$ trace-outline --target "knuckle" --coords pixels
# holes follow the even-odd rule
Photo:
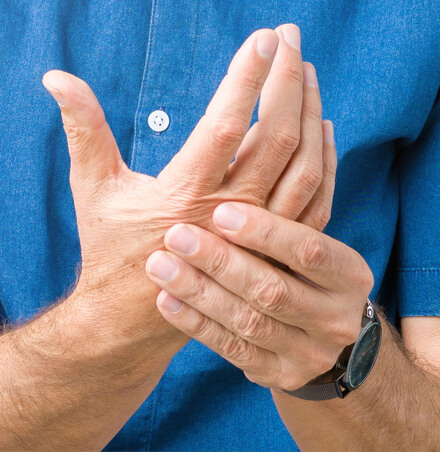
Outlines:
[[[78,124],[69,119],[64,120],[63,125],[64,130],[70,146],[72,146],[76,149],[91,144],[94,140],[97,131],[106,127],[108,127],[104,113],[99,105],[93,106],[94,105],[88,107],[91,108],[93,112],[91,116],[93,119],[91,124],[83,125]]]
[[[264,74],[260,71],[255,71],[248,73],[245,71],[243,71],[240,76],[238,83],[239,89],[244,90],[249,92],[253,95],[260,92],[262,88],[265,81]]]
[[[343,348],[354,343],[358,339],[360,332],[361,327],[361,323],[359,319],[356,319],[359,321],[354,321],[342,320],[338,322],[336,321],[332,323],[333,327],[333,330],[331,334],[337,346]]]
[[[210,253],[209,257],[206,262],[205,266],[205,270],[207,274],[215,278],[224,275],[228,267],[230,260],[230,256],[228,252],[227,252],[225,248],[217,248]]]
[[[305,165],[299,173],[297,183],[299,187],[307,193],[313,194],[317,189],[321,183],[322,179],[322,171],[318,171],[319,166],[310,164],[311,165]]]
[[[276,380],[276,388],[280,390],[289,391],[293,391],[301,387],[309,381],[309,380],[305,378],[299,373],[297,369],[289,369],[289,370],[280,374]]]
[[[302,107],[302,113],[301,113],[303,118],[318,122],[320,124],[321,124],[322,116],[322,107],[320,103],[304,103]]]
[[[233,117],[229,117],[226,119],[217,119],[212,121],[210,125],[210,131],[209,131],[215,146],[224,147],[228,146],[232,143],[242,142],[241,141],[247,131],[247,124],[241,118]]]
[[[180,288],[185,292],[182,296],[185,300],[192,300],[196,301],[198,306],[202,307],[208,304],[212,301],[212,295],[210,290],[210,286],[207,282],[206,277],[199,273],[196,273],[195,277],[192,279],[191,284],[179,284]]]
[[[330,352],[327,350],[319,352],[321,353],[316,354],[312,363],[312,378],[319,376],[324,374],[330,370],[334,367],[338,359],[339,353]]]
[[[328,223],[331,217],[331,209],[328,203],[323,200],[324,201],[320,201],[316,207],[314,215],[314,226],[316,230],[322,231]]]
[[[278,125],[269,136],[269,145],[272,150],[279,149],[282,153],[282,155],[289,154],[298,147],[300,138],[299,133],[291,124],[283,126],[284,125]]]
[[[305,385],[308,381],[309,380],[302,380],[298,381],[297,379],[289,378],[283,378],[285,379],[280,379],[277,385],[277,389],[284,391],[294,391],[300,388]]]
[[[265,380],[250,372],[244,372],[245,377],[251,382],[263,387],[268,387],[270,386]]]
[[[92,140],[92,135],[89,129],[83,126],[79,126],[74,124],[65,124],[64,129],[71,151],[78,152],[84,148],[88,147]]]
[[[370,293],[374,286],[375,281],[374,280],[374,276],[371,270],[368,265],[364,263],[362,270],[359,274],[359,285],[366,291],[367,295]]]
[[[282,64],[279,70],[280,76],[289,82],[294,83],[292,84],[302,85],[304,79],[302,70],[301,70],[294,64],[287,62],[283,64]]]
[[[195,337],[196,338],[200,338],[206,336],[206,333],[209,328],[209,322],[210,322],[209,318],[199,313],[196,318],[193,322],[191,326],[190,331],[191,336]]]
[[[253,353],[249,343],[238,337],[234,335],[230,335],[227,339],[223,345],[222,350],[222,355],[229,359],[234,361],[241,367],[251,367],[254,359]]]
[[[263,222],[259,225],[259,229],[258,234],[260,244],[262,249],[268,249],[272,248],[274,239],[277,237],[277,227],[275,222],[267,220]]]
[[[242,337],[246,340],[252,341],[265,342],[272,337],[273,333],[272,329],[267,321],[266,316],[260,312],[254,309],[248,309],[246,313],[242,314],[233,327],[241,337]]]
[[[325,271],[329,266],[331,258],[329,249],[322,236],[317,234],[308,234],[300,244],[298,250],[298,258],[300,266],[305,269],[311,271],[321,270]]]
[[[285,281],[281,277],[272,275],[260,281],[254,291],[254,295],[255,303],[267,312],[274,313],[285,312],[287,302],[289,299],[289,290]]]

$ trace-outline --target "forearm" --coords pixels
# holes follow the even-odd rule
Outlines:
[[[147,334],[141,327],[125,330],[115,319],[114,326],[105,319],[106,311],[102,309],[102,320],[96,323],[94,311],[88,308],[89,304],[75,294],[24,327],[4,333],[0,338],[0,450],[97,450],[102,448],[119,430],[154,388],[167,366],[170,354],[158,349],[158,344],[152,343],[154,334]]]
[[[298,399],[282,393],[273,392],[274,399],[284,422],[301,449],[305,451],[324,450],[349,450],[353,451],[390,450],[440,450],[440,436],[438,432],[440,415],[440,378],[434,373],[427,370],[404,350],[398,338],[383,321],[383,340],[380,353],[372,372],[364,384],[345,399],[319,402],[311,402]]]

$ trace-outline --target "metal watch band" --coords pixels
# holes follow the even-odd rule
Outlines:
[[[347,387],[343,379],[345,371],[334,380],[330,382],[324,383],[308,384],[302,387],[292,391],[282,390],[286,393],[297,398],[313,401],[331,400],[332,399],[339,398],[343,399],[350,391],[350,387]],[[375,321],[380,323],[372,303],[368,298],[367,300],[363,320],[363,326],[365,322],[370,322]],[[334,366],[338,366],[338,362],[337,364]],[[345,366],[343,369],[346,370]]]
[[[338,380],[323,384],[315,385],[307,385],[293,391],[282,391],[288,394],[301,399],[315,401],[329,400],[337,398],[344,398],[349,391],[341,387],[339,382],[342,375]]]

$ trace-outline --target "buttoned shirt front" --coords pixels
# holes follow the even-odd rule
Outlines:
[[[289,21],[301,26],[303,58],[317,67],[325,117],[334,121],[339,164],[332,219],[325,231],[359,251],[372,268],[376,283],[372,295],[385,305],[391,322],[404,316],[440,315],[440,191],[437,184],[440,171],[440,104],[436,99],[440,82],[440,2],[433,0],[355,2],[347,0],[297,2],[290,0],[271,2],[260,0],[217,1],[123,0],[0,1],[0,255],[0,303],[4,318],[13,323],[26,320],[67,293],[75,281],[80,254],[75,215],[69,184],[69,157],[58,108],[40,82],[45,71],[60,68],[86,80],[98,96],[120,148],[122,156],[132,170],[156,176],[181,147],[201,116],[225,73],[232,56],[250,33],[259,28],[273,28]],[[109,445],[107,450],[294,450],[296,446],[278,415],[269,391],[247,381],[242,372],[193,340],[174,359],[154,392]]]

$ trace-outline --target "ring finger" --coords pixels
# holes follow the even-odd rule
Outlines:
[[[149,277],[168,293],[191,306],[204,315],[215,321],[245,340],[253,344],[281,355],[292,355],[293,349],[307,350],[309,346],[309,339],[306,333],[301,329],[279,321],[265,314],[251,306],[244,300],[221,286],[208,276],[176,256],[164,251],[157,251],[151,255],[147,262],[147,273]]]
[[[316,71],[313,65],[309,63],[304,63],[304,87],[300,129],[300,141],[298,147],[289,162],[285,171],[276,184],[270,196],[268,204],[268,209],[277,215],[296,220],[298,216],[308,204],[320,185],[323,177],[323,156],[322,109],[321,101]]]

